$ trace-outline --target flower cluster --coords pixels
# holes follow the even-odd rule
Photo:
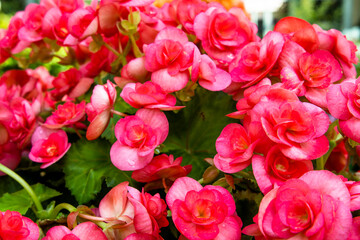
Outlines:
[[[66,176],[62,187],[71,191],[80,205],[76,208],[67,203],[49,205],[45,211],[30,186],[25,188],[32,198],[37,219],[52,219],[58,226],[45,230],[39,221],[44,239],[105,239],[146,240],[174,238],[196,240],[238,240],[244,234],[260,239],[359,239],[360,183],[356,172],[360,167],[360,79],[355,70],[357,46],[336,29],[325,30],[317,25],[295,17],[284,17],[262,39],[257,34],[257,27],[250,19],[242,4],[226,7],[220,1],[176,0],[161,4],[152,0],[93,0],[89,6],[81,0],[41,0],[39,4],[33,3],[14,15],[7,30],[0,31],[0,64],[13,57],[23,67],[51,61],[63,66],[53,77],[44,66],[6,71],[0,78],[0,175],[10,174],[23,159],[24,168],[36,165],[45,174],[49,165]],[[9,210],[0,213],[0,239],[39,239],[39,228],[28,218]],[[250,216],[236,206],[252,202],[258,214]],[[60,210],[69,210],[65,224],[59,224]],[[217,107],[218,101],[222,104],[217,110],[237,108],[221,114],[211,109]],[[244,217],[253,217],[254,223],[243,227]],[[99,206],[91,209],[81,203],[94,204]],[[49,200],[42,195],[41,201]],[[22,58],[30,50],[29,56]]]

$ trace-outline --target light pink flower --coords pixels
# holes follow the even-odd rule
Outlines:
[[[6,210],[5,212],[0,212],[0,238],[4,240],[38,240],[39,236],[39,229],[37,225],[33,221],[26,217],[22,216],[19,212]]]
[[[265,194],[274,188],[274,187],[283,185],[288,179],[298,178],[307,172],[313,170],[313,166],[311,160],[305,161],[296,161],[284,156],[276,144],[275,146],[271,148],[265,157],[260,155],[254,155],[252,158],[252,167],[255,178],[258,184],[261,191]]]
[[[192,67],[192,75],[191,77],[193,81],[198,81],[199,84],[204,88],[211,91],[219,91],[223,90],[229,86],[231,82],[231,77],[229,73],[222,69],[218,68],[213,60],[209,56],[204,54],[204,55],[199,56],[199,61],[195,61],[196,57],[194,57],[194,63]],[[195,52],[198,52],[197,48]],[[200,55],[200,53],[197,54]]]
[[[293,179],[289,180],[283,185],[268,192],[264,197],[261,202],[258,215],[258,227],[263,235],[268,239],[311,239],[338,240],[347,239],[350,233],[352,220],[352,216],[350,210],[350,195],[343,181],[336,175],[328,171],[311,171],[306,173],[298,179]]]
[[[249,116],[244,123],[252,138],[261,140],[258,146],[265,149],[270,145],[274,143],[278,144],[281,151],[285,156],[295,160],[311,160],[322,156],[329,150],[329,142],[324,134],[327,130],[330,123],[329,117],[322,109],[312,104],[301,102],[294,93],[284,89],[270,89],[252,109]],[[255,150],[264,153],[261,149]]]
[[[242,9],[238,8],[233,8],[228,11],[220,5],[215,7],[210,7],[204,12],[199,13],[194,20],[194,31],[197,37],[202,41],[202,45],[207,54],[218,62],[224,65],[229,64],[235,57],[235,56],[240,49],[250,42],[257,41],[260,39],[256,36],[257,30],[257,26],[248,19]]]
[[[29,157],[32,161],[42,163],[41,168],[45,168],[53,164],[63,157],[69,149],[71,145],[68,141],[68,138],[66,132],[62,130],[55,130],[40,126],[41,127],[37,127],[31,139],[32,147],[30,152]]]
[[[145,82],[144,84],[138,83],[130,83],[126,84],[122,91],[120,95],[126,102],[135,108],[146,108],[150,109],[171,110],[177,110],[182,108],[185,106],[175,106],[176,102],[176,98],[172,95],[164,91],[158,84],[151,82]]]
[[[43,125],[48,128],[61,128],[64,126],[72,125],[75,124],[83,119],[85,115],[85,101],[80,102],[82,103],[76,104],[70,101],[68,101],[62,105],[58,105],[56,110],[52,113],[52,115],[47,118],[45,123]]]
[[[236,56],[234,60],[229,67],[229,71],[234,82],[238,82],[242,83],[243,87],[247,87],[253,85],[264,78],[270,71],[275,64],[282,50],[285,40],[281,33],[271,31],[265,35],[261,42],[253,42],[246,45],[241,50]]]
[[[187,239],[192,240],[218,239],[225,240],[237,240],[241,238],[241,232],[242,222],[236,213],[236,209],[234,200],[229,192],[225,189],[219,186],[214,186],[208,185],[203,187],[194,179],[186,177],[183,177],[176,180],[166,196],[166,201],[172,213],[172,218],[177,228]]]
[[[115,77],[114,79],[117,85],[121,88],[122,88],[128,83],[135,83],[139,82],[143,83],[148,80],[150,80],[151,73],[146,70],[145,65],[145,57],[141,57],[139,58],[135,58],[133,59],[124,66],[121,70],[121,77]]]
[[[229,173],[234,173],[240,171],[244,169],[251,164],[251,159],[254,150],[258,141],[255,141],[250,138],[247,132],[244,127],[239,124],[235,123],[231,123],[224,128],[219,136],[216,141],[216,147],[217,153],[214,158],[214,163],[217,168],[224,172]]]
[[[20,40],[30,42],[35,42],[43,39],[42,26],[42,20],[47,11],[45,7],[41,5],[33,3],[30,3],[32,4],[27,5],[24,12],[23,19],[24,25],[19,29],[18,36]]]
[[[21,151],[17,148],[15,144],[11,142],[10,142],[0,145],[0,163],[13,170],[18,166],[21,160]],[[0,172],[0,176],[7,175],[1,171]]]
[[[192,169],[192,165],[187,165],[183,167],[180,165],[182,161],[182,157],[179,157],[174,160],[174,156],[172,155],[167,156],[166,154],[162,154],[153,158],[150,163],[143,168],[138,170],[133,171],[131,177],[135,180],[139,182],[148,183],[144,186],[145,190],[149,190],[161,188],[165,188],[167,190],[177,178],[185,176],[189,174]]]
[[[347,136],[357,142],[360,142],[360,107],[359,103],[360,95],[360,77],[357,79],[348,79],[344,81],[340,84],[335,84],[330,86],[328,91],[327,96],[328,109],[332,116],[339,119],[339,125],[342,132]]]
[[[56,226],[49,229],[46,235],[43,239],[44,240],[65,240],[69,239],[92,240],[107,240],[107,238],[102,229],[98,227],[95,223],[91,222],[83,222],[78,225],[72,230],[71,230],[64,226]]]
[[[166,92],[172,92],[180,90],[185,87],[189,79],[189,67],[192,65],[195,46],[192,42],[188,42],[187,35],[180,29],[173,27],[169,27],[159,32],[154,43],[144,46],[145,52],[145,68],[152,73],[151,77],[151,81],[158,84]]]
[[[110,120],[111,115],[111,111],[116,100],[117,94],[114,84],[108,80],[106,84],[102,85],[98,85],[94,87],[92,96],[91,97],[91,102],[86,105],[86,112],[88,116],[88,120],[91,122],[87,130],[86,137],[89,140],[93,140],[99,137],[103,132],[106,128]]]
[[[138,170],[146,166],[150,162],[153,157],[155,148],[165,140],[168,134],[169,128],[169,124],[165,115],[165,114],[157,110],[139,109],[134,116],[128,116],[119,120],[115,127],[115,135],[117,140],[113,145],[110,151],[111,160],[114,165],[121,170],[128,171]]]

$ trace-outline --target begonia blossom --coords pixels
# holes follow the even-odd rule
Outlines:
[[[284,185],[276,188],[267,193],[261,201],[256,223],[258,228],[266,239],[288,239],[292,238],[309,239],[321,239],[328,240],[345,239],[349,236],[352,224],[352,216],[350,210],[350,195],[343,181],[336,175],[328,171],[311,171],[306,173],[298,179],[293,179],[286,181]],[[256,226],[250,225],[252,229]]]
[[[46,168],[56,162],[64,156],[69,149],[71,145],[68,141],[68,138],[66,132],[62,130],[49,129],[45,127],[39,126],[41,127],[37,127],[33,134],[31,139],[32,147],[28,157],[35,162],[42,163],[41,168]]]
[[[10,142],[0,145],[0,163],[12,170],[16,169],[16,168],[19,164],[21,160],[21,153],[20,151],[14,143]],[[6,174],[1,171],[0,172],[0,176],[4,175]]]
[[[203,187],[194,179],[187,177],[183,177],[176,180],[167,194],[166,201],[172,213],[172,218],[176,227],[187,239],[192,240],[218,239],[225,240],[237,240],[241,238],[241,233],[242,221],[237,215],[234,200],[229,192],[225,189],[219,186],[208,185]]]
[[[91,222],[82,222],[73,229],[71,230],[64,226],[56,226],[51,228],[47,231],[46,236],[42,239],[45,240],[66,240],[70,239],[77,240],[107,240],[107,238],[102,229],[98,227],[95,223]]]
[[[131,171],[140,169],[149,164],[153,157],[155,148],[165,140],[169,131],[169,124],[164,113],[163,113],[158,110],[139,109],[134,116],[128,116],[119,120],[115,127],[115,134],[117,141],[112,146],[110,152],[110,157],[113,164],[122,171]]]
[[[0,212],[0,238],[3,240],[38,240],[40,235],[39,231],[39,227],[33,221],[26,217],[22,216],[19,212],[6,210],[5,212]]]
[[[56,110],[52,113],[52,115],[47,118],[45,123],[43,124],[48,128],[60,128],[64,126],[73,125],[80,121],[84,118],[85,114],[85,101],[83,101],[78,104],[76,104],[70,101],[68,101],[62,105],[58,105]]]

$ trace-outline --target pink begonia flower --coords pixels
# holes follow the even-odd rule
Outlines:
[[[152,82],[145,82],[144,84],[138,83],[129,83],[125,85],[120,95],[124,100],[126,102],[135,108],[146,108],[150,109],[171,110],[177,110],[182,108],[185,106],[175,106],[176,102],[176,98],[174,96],[163,91],[161,87],[157,84]]]
[[[240,49],[250,42],[258,41],[259,37],[256,36],[257,30],[257,26],[248,19],[242,9],[238,8],[233,8],[228,11],[220,5],[208,8],[205,12],[199,13],[195,18],[193,26],[196,36],[202,41],[202,45],[207,54],[212,58],[223,65],[229,64],[233,60]]]
[[[255,141],[250,138],[247,132],[242,125],[235,123],[231,123],[226,126],[222,131],[220,135],[216,141],[216,147],[217,153],[214,158],[214,163],[217,168],[224,172],[229,173],[234,173],[240,171],[244,169],[251,164],[251,159],[258,140]]]
[[[194,179],[187,177],[183,177],[176,180],[170,189],[166,196],[166,201],[172,213],[172,218],[176,227],[187,239],[192,240],[218,239],[221,240],[237,240],[241,238],[241,231],[242,223],[241,219],[237,216],[235,204],[233,197],[227,190],[219,186],[208,185],[204,187]]]
[[[6,102],[4,102],[0,101],[0,145],[4,144],[8,142],[10,137],[9,128],[9,126],[12,120],[13,116],[13,114],[10,108]],[[0,92],[1,94],[1,90]]]
[[[340,62],[345,78],[356,78],[356,70],[354,64],[358,64],[358,59],[356,55],[357,48],[354,43],[346,39],[346,36],[339,31],[335,29],[331,29],[326,31],[322,29],[319,25],[314,24],[313,26],[317,33],[319,41],[319,49],[329,50],[336,58]]]
[[[265,157],[260,155],[254,155],[252,159],[252,167],[255,178],[258,184],[261,191],[265,194],[274,188],[274,187],[283,185],[288,179],[298,178],[307,172],[313,170],[313,166],[311,160],[305,161],[296,161],[284,156],[276,144],[275,146],[271,148]]]
[[[158,240],[158,238],[150,234],[142,233],[134,233],[130,235],[125,238],[124,240]]]
[[[287,36],[291,41],[295,42],[304,48],[306,51],[311,53],[316,50],[319,46],[319,40],[316,32],[313,26],[305,20],[290,16],[280,19],[274,27],[274,31],[279,32]]]
[[[290,179],[283,185],[268,192],[261,201],[259,209],[257,226],[251,225],[247,227],[254,229],[258,228],[266,239],[311,239],[340,240],[347,239],[350,233],[352,222],[352,217],[350,209],[350,195],[343,181],[336,175],[328,171],[323,170],[321,171],[311,171],[306,173],[298,179]],[[248,229],[244,228],[244,232],[249,233]]]
[[[69,15],[71,13],[62,13],[60,9],[56,7],[55,7],[48,10],[43,18],[42,25],[42,30],[44,37],[51,38],[49,39],[57,40],[57,44],[61,46],[65,45],[64,43],[69,37],[68,23]]]
[[[198,81],[199,85],[208,90],[213,91],[219,91],[223,90],[229,86],[231,82],[231,77],[229,73],[217,67],[213,60],[208,56],[204,54],[200,56],[200,52],[196,48],[194,59],[194,63],[192,67],[192,72],[191,77],[193,81]],[[200,61],[196,61],[198,57]]]
[[[285,88],[290,85],[302,89],[297,95],[302,97],[304,95],[310,102],[324,108],[327,107],[326,95],[328,86],[333,83],[341,79],[342,75],[341,67],[338,62],[330,52],[323,50],[317,50],[310,54],[306,52],[301,55],[295,68],[289,67],[282,68],[280,77],[282,82],[285,86]]]
[[[349,237],[348,236],[347,240],[359,240],[360,234],[360,216],[356,217],[355,216],[352,220],[352,226]]]
[[[133,59],[124,66],[121,70],[121,77],[114,77],[114,80],[119,87],[122,88],[128,83],[135,83],[139,82],[143,83],[148,80],[150,80],[151,74],[150,72],[146,70],[145,65],[145,57],[139,57],[141,58],[137,58]]]
[[[0,163],[4,165],[12,170],[16,169],[16,168],[19,164],[21,160],[21,151],[17,148],[15,144],[11,142],[10,142],[0,145]],[[0,176],[7,175],[1,171],[0,172]]]
[[[100,202],[99,207],[99,213],[101,218],[109,224],[114,226],[116,228],[108,228],[105,233],[109,239],[123,239],[127,236],[131,234],[136,232],[135,229],[133,220],[135,215],[135,209],[132,203],[129,199],[128,186],[129,182],[124,182],[119,184],[110,190]]]
[[[8,127],[9,134],[11,141],[17,144],[19,149],[23,149],[25,147],[30,143],[30,139],[32,134],[35,129],[36,125],[36,117],[33,109],[28,101],[19,97],[12,100],[10,104],[10,108],[13,114],[13,117]]]
[[[98,227],[95,223],[91,222],[83,222],[78,225],[72,230],[71,230],[64,226],[57,226],[53,227],[48,230],[46,236],[42,239],[45,240],[79,240],[108,240],[102,229]]]
[[[285,41],[283,35],[277,32],[271,31],[265,35],[261,42],[253,42],[248,44],[244,47],[240,51],[232,62],[229,67],[229,71],[234,82],[239,82],[243,84],[243,87],[247,87],[253,85],[264,78],[270,71],[275,64],[282,50]]]
[[[55,89],[50,92],[52,97],[57,100],[59,100],[66,95],[71,98],[75,98],[80,96],[87,92],[91,86],[94,80],[92,78],[84,77],[83,76],[81,72],[75,68],[72,68],[64,72],[59,73],[59,75],[54,79],[52,83]]]
[[[98,10],[98,20],[99,24],[98,28],[98,33],[102,33],[103,34],[107,37],[109,37],[113,36],[118,33],[118,28],[117,30],[116,23],[120,21],[122,20],[120,19],[127,19],[127,17],[129,13],[128,9],[112,1],[106,1],[104,4],[104,1],[100,1],[100,4]]]
[[[101,0],[101,4],[114,3],[121,5],[119,6],[130,7],[143,7],[151,4],[155,1],[153,0]]]
[[[153,158],[150,163],[143,168],[138,170],[133,171],[131,177],[135,180],[139,182],[147,183],[144,188],[147,191],[160,188],[164,188],[167,190],[177,178],[186,176],[190,173],[192,169],[192,165],[187,165],[183,167],[181,166],[182,158],[183,157],[179,157],[174,160],[174,156],[172,155],[161,154]]]
[[[143,191],[141,193],[136,189],[131,187],[127,187],[129,192],[129,199],[133,205],[135,210],[135,214],[133,220],[134,225],[136,232],[141,233],[145,233],[150,234],[159,238],[160,228],[165,227],[169,225],[167,218],[167,213],[165,201],[161,199],[159,193],[158,193],[153,196],[150,194]]]
[[[91,102],[86,105],[86,112],[88,116],[88,120],[91,122],[87,130],[86,135],[87,140],[93,140],[99,137],[103,132],[106,128],[110,120],[111,115],[111,111],[116,100],[117,93],[115,87],[115,86],[112,82],[108,80],[106,84],[102,85],[96,85],[93,90],[93,93],[91,97]]]
[[[264,153],[260,148],[265,148],[274,143],[278,144],[281,151],[284,155],[294,160],[311,160],[322,156],[329,150],[329,143],[325,135],[324,135],[328,129],[330,122],[328,115],[320,108],[310,103],[301,102],[294,93],[281,88],[269,90],[253,108],[244,122],[245,129],[248,129],[250,136],[255,139],[261,139],[261,143],[258,144],[259,148],[256,151]]]
[[[40,4],[48,9],[53,8],[57,8],[63,13],[71,13],[75,11],[76,9],[81,8],[84,6],[84,1],[82,0],[40,0]]]
[[[19,212],[6,210],[8,211],[0,212],[0,238],[3,240],[38,240],[39,236],[39,227],[33,221],[26,217],[22,216]]]
[[[139,109],[134,116],[128,116],[119,120],[115,127],[115,135],[117,140],[110,149],[110,156],[111,160],[114,165],[121,170],[126,171],[131,171],[140,169],[149,164],[153,157],[155,148],[165,140],[169,131],[169,124],[164,113],[163,113],[158,110]]]
[[[360,182],[356,181],[345,181],[345,185],[346,185],[349,191],[350,195],[350,210],[353,211],[360,210]]]
[[[83,119],[85,115],[85,101],[83,101],[78,104],[76,104],[70,101],[68,101],[62,105],[58,105],[56,110],[47,118],[45,123],[42,125],[48,128],[54,128],[52,129],[61,128],[64,126],[73,125],[77,123]]]
[[[30,42],[35,42],[43,39],[42,30],[42,20],[47,11],[45,7],[41,5],[33,3],[32,3],[28,5],[27,5],[24,12],[23,19],[24,25],[19,29],[18,36],[20,40]]]
[[[41,168],[46,168],[56,162],[64,156],[69,149],[71,145],[68,141],[68,138],[66,132],[62,130],[49,129],[45,127],[39,126],[41,127],[37,127],[33,134],[31,139],[32,147],[29,156],[30,160],[35,162],[42,163]]]
[[[189,67],[192,65],[195,46],[194,43],[188,41],[187,35],[180,29],[173,27],[169,27],[159,32],[154,43],[144,46],[145,52],[145,68],[152,73],[151,77],[151,81],[161,86],[162,89],[166,92],[172,92],[180,90],[185,87],[189,79]]]
[[[238,101],[236,105],[237,111],[226,115],[227,116],[233,118],[239,119],[243,119],[246,114],[260,101],[261,97],[265,95],[271,88],[271,83],[270,79],[266,78],[262,79],[258,84],[251,86],[247,88],[243,91],[243,97]]]
[[[172,1],[171,4],[173,8],[174,6],[174,2],[176,2],[176,19],[188,33],[193,34],[195,34],[194,29],[194,21],[196,17],[199,13],[204,12],[206,11],[208,7],[206,3],[206,2],[199,0],[180,0],[178,1]]]
[[[328,108],[331,115],[339,120],[339,125],[341,130],[343,134],[357,142],[360,142],[360,108],[359,104],[360,94],[360,77],[357,79],[347,79],[339,84],[335,84],[330,86],[327,94],[327,98]]]

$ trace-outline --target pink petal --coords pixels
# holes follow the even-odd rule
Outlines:
[[[63,237],[68,234],[71,234],[71,232],[67,227],[63,226],[54,226],[56,227],[52,227],[49,231],[48,229],[46,236],[49,240],[62,240]]]
[[[94,81],[92,78],[84,78],[86,77],[79,79],[79,82],[73,89],[69,94],[70,99],[71,98],[75,98],[80,96],[84,94],[89,90],[91,86]]]
[[[353,117],[345,121],[341,120],[339,121],[339,125],[342,132],[348,137],[357,142],[360,142],[360,119],[358,119]]]
[[[102,229],[92,222],[83,222],[76,226],[72,231],[72,233],[81,239],[92,240],[106,240],[108,239],[102,230]]]
[[[183,177],[177,179],[169,190],[166,196],[166,202],[170,209],[172,208],[174,201],[178,199],[182,201],[185,201],[185,197],[188,192],[192,190],[194,190],[197,192],[204,188],[194,179],[187,177]]]
[[[184,88],[189,80],[189,76],[188,72],[180,72],[177,74],[172,76],[169,74],[167,69],[160,69],[160,70],[153,72],[151,76],[151,80],[161,86],[161,87],[164,91],[169,93],[172,92],[178,91]]]
[[[224,240],[224,239],[228,240],[232,239],[234,240],[241,239],[241,231],[242,223],[241,219],[237,216],[229,216],[225,218],[224,222],[218,225],[219,231],[218,235],[213,239],[216,240]]]
[[[144,156],[140,156],[137,148],[133,148],[126,146],[122,145],[118,140],[117,142],[115,142],[111,148],[110,153],[110,157],[113,164],[119,169],[125,171],[132,171],[140,169],[144,167],[151,161],[154,154],[154,152],[153,151]]]
[[[174,27],[168,27],[160,31],[156,37],[155,41],[159,41],[165,39],[170,39],[174,41],[177,41],[183,45],[184,45],[188,42],[188,38],[185,32],[184,33],[181,29]]]
[[[160,144],[161,143],[165,140],[168,134],[169,130],[169,124],[165,114],[162,112],[158,110],[145,109],[141,109],[136,112],[135,116],[136,116],[143,120],[143,122],[151,127],[152,129],[157,131],[159,138],[158,140]]]
[[[261,191],[262,192],[265,194],[270,191],[273,187],[273,185],[267,172],[265,168],[265,157],[258,155],[254,155],[252,159],[252,167],[254,174],[256,180]]]
[[[104,131],[108,125],[108,124],[110,120],[110,109],[106,109],[96,116],[87,128],[86,137],[89,140],[94,140],[98,138]]]

